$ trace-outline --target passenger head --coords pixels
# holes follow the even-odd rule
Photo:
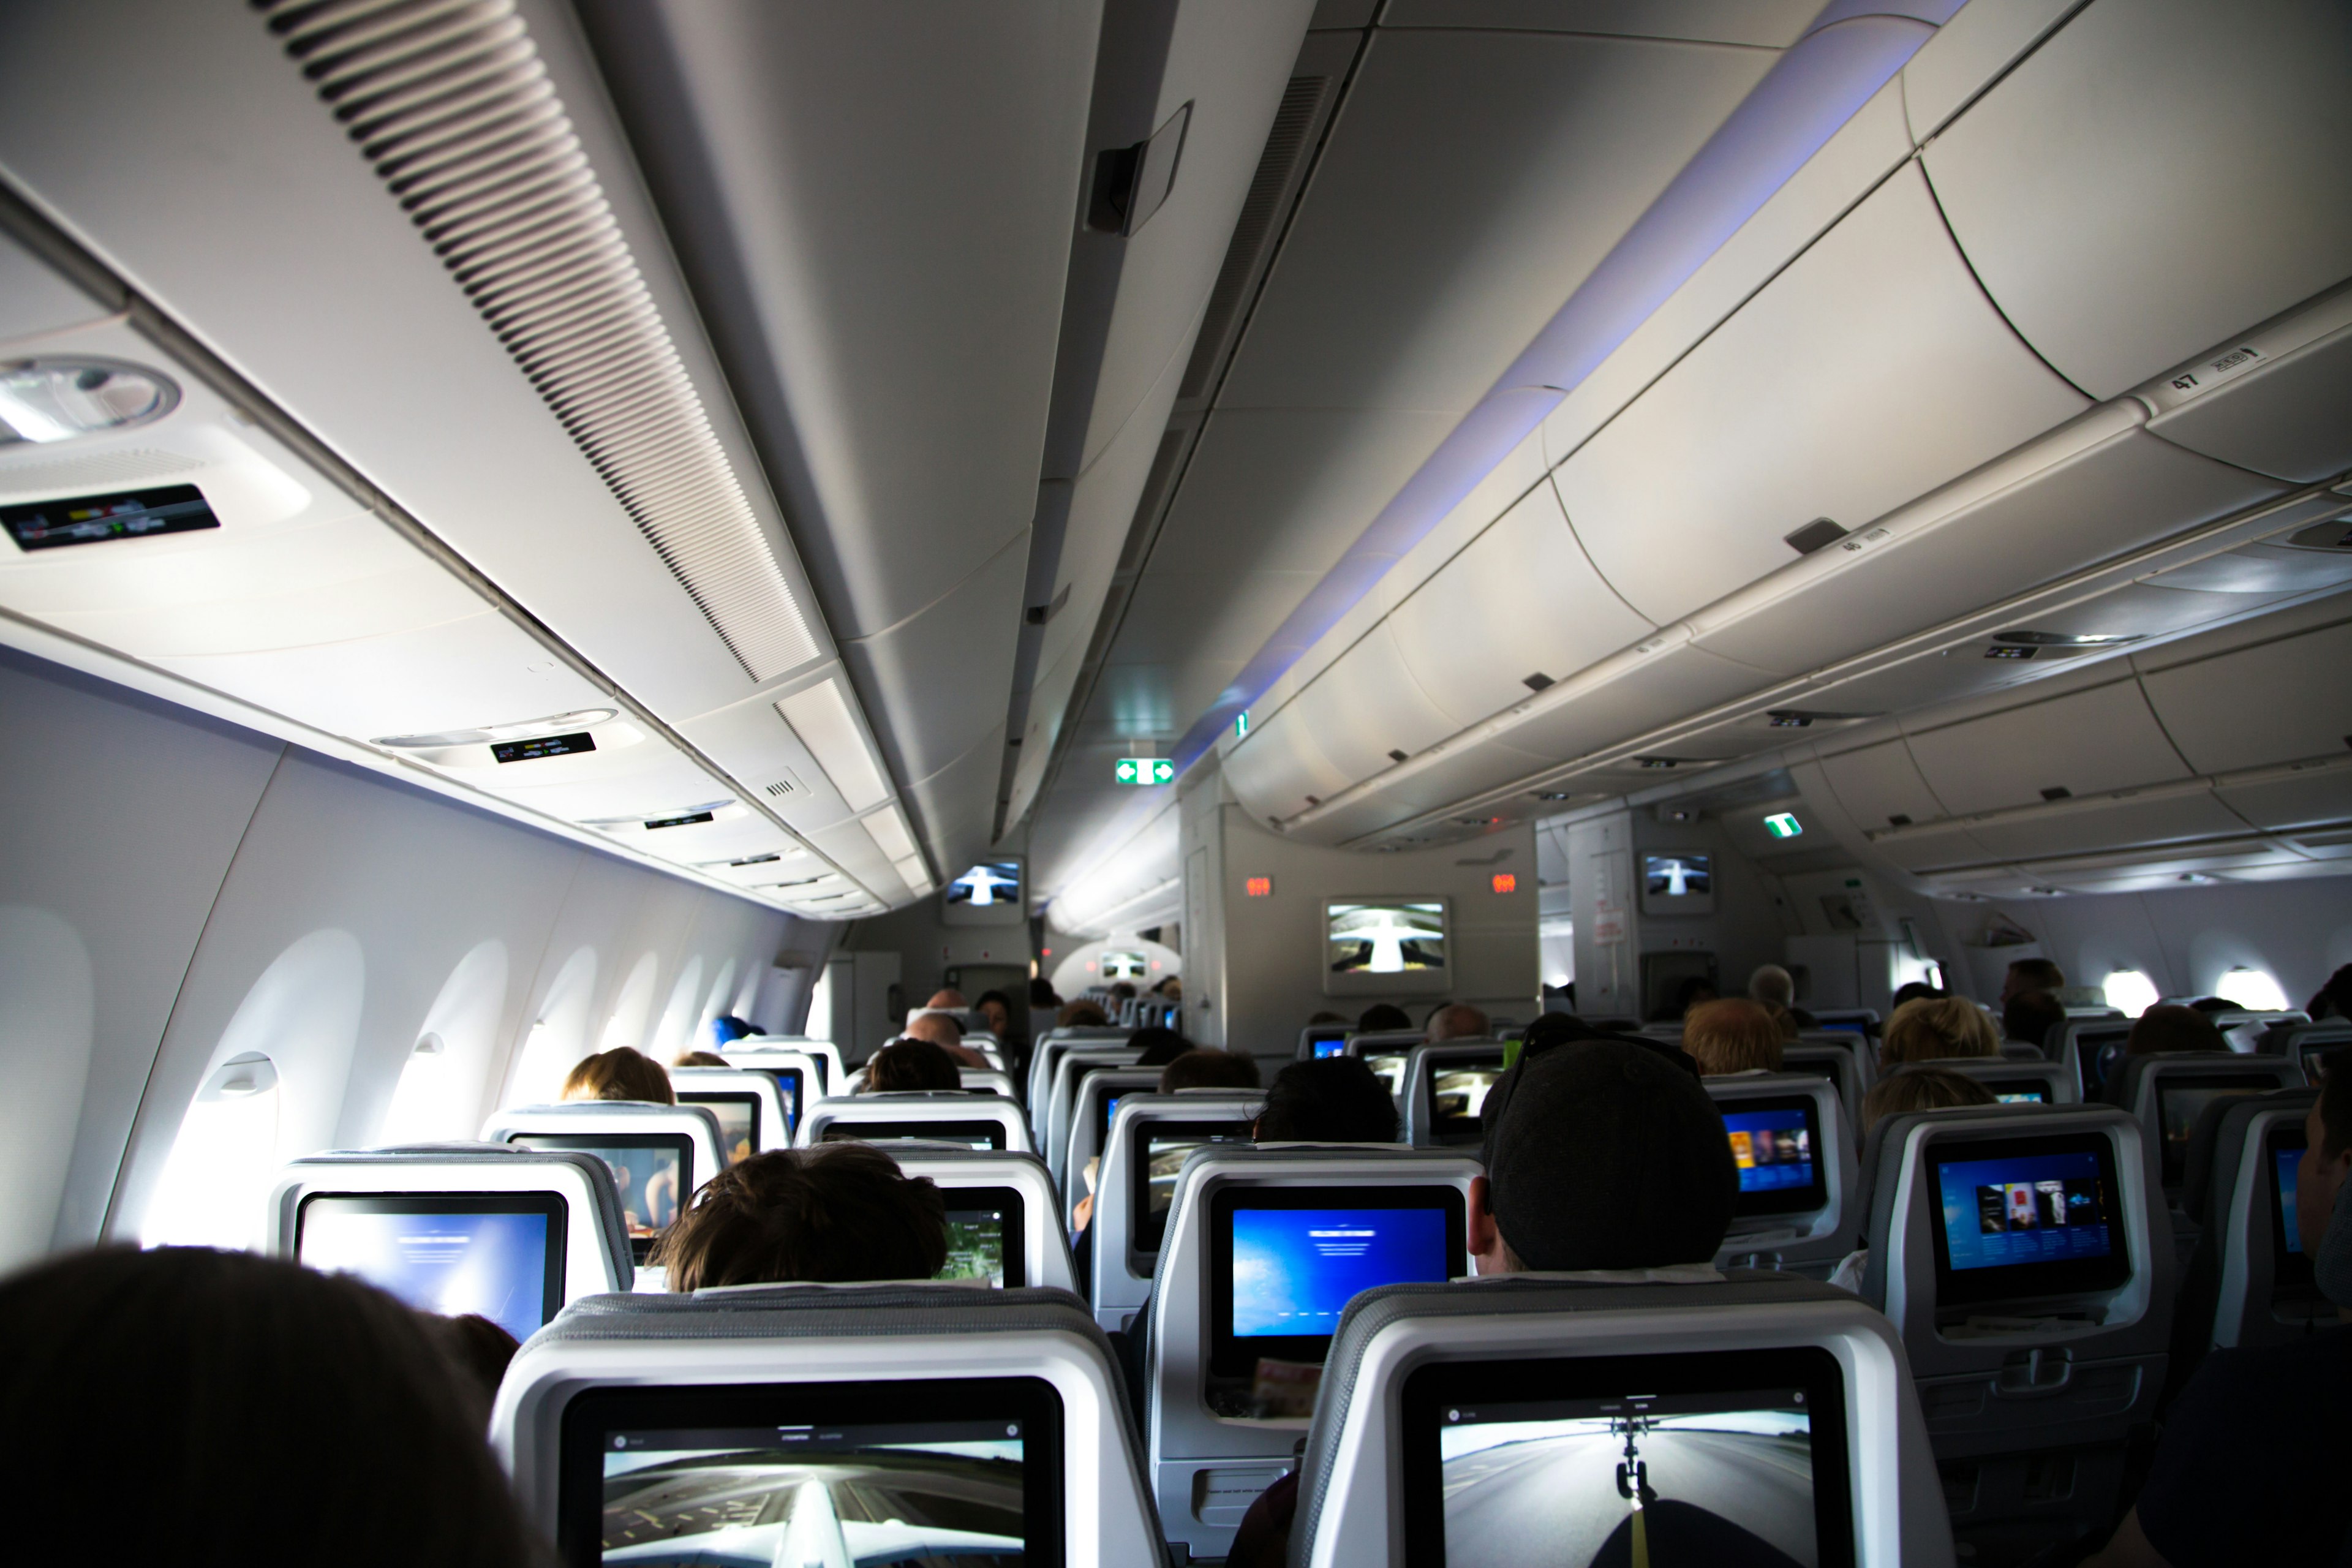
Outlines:
[[[965,997],[959,989],[952,987],[943,987],[933,994],[924,1005],[928,1008],[939,1008],[961,1010],[969,1006]]]
[[[705,1067],[731,1068],[735,1065],[718,1053],[702,1050],[691,1050],[681,1053],[673,1059],[672,1066],[678,1068]]]
[[[1759,1004],[1770,1018],[1784,1044],[1801,1038],[1802,1028],[1795,1015],[1790,1008],[1774,1004]]]
[[[2066,983],[2063,970],[2054,962],[2042,958],[2015,960],[2008,966],[1999,1001],[2004,1007],[2011,997],[2022,992],[2032,990],[2055,992],[2063,988]]]
[[[1396,1107],[1382,1079],[1359,1057],[1337,1057],[1290,1063],[1277,1074],[1252,1134],[1257,1142],[1395,1142],[1399,1128]]]
[[[1670,1016],[1676,1019],[1686,1017],[1691,1008],[1702,1003],[1717,999],[1720,994],[1712,980],[1700,976],[1690,976],[1680,982],[1675,988],[1673,1008]]]
[[[1136,987],[1132,984],[1122,981],[1114,984],[1110,988],[1110,994],[1116,999],[1122,1002],[1134,1000],[1138,994]]]
[[[877,1050],[866,1064],[863,1092],[874,1093],[889,1092],[956,1090],[962,1088],[958,1067],[944,1048],[930,1040],[903,1037]]]
[[[2126,1055],[2134,1056],[2188,1051],[2227,1051],[2230,1047],[2225,1037],[2208,1014],[2189,1006],[2175,1005],[2151,1005],[2133,1023],[2126,1043]]]
[[[1357,1026],[1358,1031],[1365,1033],[1410,1031],[1413,1026],[1411,1017],[1402,1008],[1391,1004],[1379,1003],[1367,1007],[1360,1016]]]
[[[2352,1017],[2352,964],[2346,964],[2335,972],[2309,1001],[2306,1010],[2315,1021],[2331,1016]]]
[[[1767,1009],[1751,999],[1720,999],[1696,1005],[1685,1018],[1682,1048],[1698,1061],[1703,1074],[1717,1075],[1755,1070],[1778,1071],[1782,1063],[1783,1036]]]
[[[1445,1005],[1433,1014],[1428,1022],[1426,1032],[1428,1042],[1434,1043],[1460,1039],[1483,1039],[1488,1037],[1489,1019],[1482,1010],[1471,1005],[1456,1003]]]
[[[563,1101],[638,1101],[675,1105],[675,1094],[666,1071],[655,1060],[630,1047],[620,1047],[591,1056],[576,1064],[566,1077],[560,1097]]]
[[[452,1317],[420,1314],[428,1332],[453,1365],[465,1374],[465,1386],[475,1396],[478,1411],[478,1426],[486,1429],[500,1381],[520,1346],[514,1336],[499,1324],[481,1315],[469,1313]]]
[[[1729,1226],[1739,1183],[1719,1110],[1699,1082],[1664,1054],[1623,1040],[1580,1039],[1527,1055],[1496,1082],[1485,1105],[1485,1175],[1473,1181],[1468,1244],[1481,1272],[1640,1268],[1712,1261]]]
[[[1029,984],[1029,1004],[1032,1009],[1058,1009],[1062,1005],[1061,999],[1049,981],[1041,976],[1032,979]]]
[[[1192,1045],[1173,1029],[1154,1026],[1136,1029],[1129,1035],[1128,1045],[1142,1052],[1135,1065],[1141,1068],[1165,1067],[1193,1048]]]
[[[1937,999],[1949,994],[1926,983],[1915,981],[1906,984],[1895,990],[1891,1000],[1893,1007],[1897,1008],[1911,1001]]]
[[[1882,1067],[1950,1058],[2000,1056],[2000,1035],[1990,1016],[1966,997],[1910,1000],[1895,1009],[1885,1027],[1880,1060]]]
[[[2306,1148],[2298,1165],[2295,1193],[2295,1221],[2305,1257],[2318,1259],[2342,1188],[2352,1169],[2352,1070],[2328,1073],[2322,1080],[2317,1099],[2305,1119]]]
[[[705,1287],[792,1281],[847,1282],[930,1279],[944,1266],[946,1248],[944,1200],[930,1179],[906,1177],[889,1156],[871,1144],[842,1142],[754,1154],[713,1176],[656,1243],[649,1262],[667,1268],[668,1289],[685,1294]]]
[[[1759,1003],[1788,1008],[1794,1005],[1794,981],[1790,970],[1776,964],[1765,964],[1756,969],[1749,977],[1748,990],[1750,998]]]
[[[927,1041],[944,1047],[961,1047],[963,1029],[954,1017],[945,1013],[921,1012],[908,1017],[903,1030],[904,1037]]]
[[[1002,1040],[1009,1038],[1012,1022],[1012,1005],[1010,997],[1003,991],[992,990],[982,994],[972,1005],[972,1010],[984,1020],[987,1030]]]
[[[706,1033],[713,1047],[719,1047],[748,1037],[757,1032],[747,1020],[730,1015],[719,1015],[710,1019],[706,1028]]]
[[[2049,991],[2024,991],[2010,998],[2002,1006],[2001,1026],[2004,1037],[2046,1049],[2050,1031],[2065,1022],[2066,1015],[2063,1005]]]
[[[1190,1048],[1165,1065],[1157,1087],[1160,1093],[1172,1093],[1181,1089],[1205,1088],[1255,1089],[1260,1087],[1261,1078],[1256,1061],[1250,1056],[1216,1049]]]
[[[1093,1001],[1081,999],[1064,1005],[1056,1016],[1057,1027],[1106,1026],[1108,1021],[1104,1009]]]
[[[510,1568],[541,1560],[483,1435],[483,1406],[470,1373],[452,1363],[434,1326],[392,1297],[353,1278],[237,1252],[177,1247],[141,1251],[125,1247],[62,1255],[0,1282],[0,1454],[12,1481],[43,1500],[10,1531],[26,1563],[90,1559],[190,1563],[333,1563],[364,1568],[424,1563]],[[126,1487],[121,1462],[131,1432],[154,1439],[137,1443],[136,1481]]]
[[[1861,1131],[1866,1136],[1871,1127],[1885,1116],[1906,1112],[1999,1103],[1997,1096],[1979,1081],[1947,1068],[1911,1065],[1883,1078],[1864,1095],[1860,1110]]]

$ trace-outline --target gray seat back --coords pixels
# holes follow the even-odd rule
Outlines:
[[[767,1045],[748,1047],[740,1040],[719,1053],[732,1067],[767,1076],[777,1087],[783,1102],[790,1131],[794,1131],[812,1105],[827,1096],[824,1087],[827,1068],[823,1058],[800,1049]]]
[[[1483,1125],[1472,1112],[1503,1069],[1505,1043],[1491,1039],[1462,1039],[1415,1046],[1406,1056],[1403,1089],[1403,1142],[1413,1147],[1476,1146],[1483,1139]]]
[[[1044,1152],[1058,1181],[1066,1183],[1067,1172],[1064,1169],[1077,1089],[1092,1069],[1133,1066],[1141,1054],[1140,1049],[1121,1044],[1085,1045],[1073,1046],[1062,1052],[1054,1068],[1047,1096],[1042,1106],[1034,1101],[1028,1110],[1035,1144]]]
[[[1209,1135],[1245,1140],[1265,1102],[1261,1091],[1202,1088],[1172,1094],[1139,1093],[1122,1096],[1100,1163],[1092,1214],[1093,1240],[1087,1291],[1098,1321],[1107,1329],[1122,1329],[1150,1295],[1166,1234],[1155,1240],[1149,1233],[1153,1210],[1172,1220],[1177,1180],[1199,1131],[1186,1131],[1182,1144],[1153,1152],[1157,1139],[1173,1136],[1172,1129],[1214,1129]]]
[[[1011,1190],[1020,1197],[1022,1207],[1020,1239],[1023,1279],[1006,1278],[1006,1288],[1048,1288],[1076,1291],[1078,1288],[1066,1234],[1058,1217],[1056,1197],[1048,1168],[1035,1153],[976,1151],[933,1143],[905,1142],[880,1145],[908,1175],[928,1177],[941,1188],[951,1214],[960,1207],[956,1194],[978,1189]]]
[[[2053,1030],[2046,1046],[2050,1058],[2070,1068],[2075,1075],[2078,1100],[2097,1099],[2102,1086],[2100,1055],[2109,1045],[2118,1045],[2127,1038],[2132,1020],[2111,1012],[2089,1016],[2070,1016]]]
[[[1844,1045],[1799,1041],[1783,1046],[1781,1072],[1822,1078],[1835,1089],[1850,1129],[1857,1127],[1862,1100],[1867,1089],[1854,1053]]]
[[[753,1122],[751,1153],[793,1146],[793,1130],[777,1079],[769,1074],[742,1068],[683,1067],[668,1068],[671,1084],[681,1104],[699,1104],[713,1110],[725,1131],[739,1124],[748,1100]],[[720,1151],[731,1163],[736,1154],[733,1146]]]
[[[1745,1215],[1734,1218],[1717,1260],[1769,1268],[1780,1268],[1824,1277],[1855,1245],[1860,1222],[1855,1195],[1858,1166],[1852,1123],[1833,1085],[1812,1074],[1785,1072],[1709,1077],[1702,1082],[1727,1121],[1727,1135],[1741,1165],[1742,1208],[1776,1207],[1811,1184],[1780,1186],[1780,1180],[1795,1172],[1819,1169],[1820,1205]],[[1745,1125],[1783,1132],[1799,1129],[1789,1111],[1811,1110],[1811,1143],[1793,1160],[1777,1135],[1769,1152],[1756,1134],[1740,1131]]]
[[[2074,1074],[2065,1064],[2039,1058],[2032,1059],[1979,1057],[1940,1058],[1908,1065],[1943,1069],[1977,1080],[2006,1101],[2055,1104],[2078,1104],[2080,1098]]]
[[[2162,1152],[2163,1183],[2168,1194],[2177,1193],[2185,1178],[2189,1142],[2200,1113],[2213,1099],[2303,1086],[2303,1075],[2296,1063],[2279,1057],[2223,1052],[2177,1052],[2127,1058],[2119,1064],[2110,1102],[2120,1104],[2138,1120],[2146,1134]]]
[[[1060,1055],[1080,1044],[1123,1045],[1130,1030],[1108,1026],[1079,1026],[1050,1029],[1041,1036],[1032,1050],[1024,1101],[1034,1123],[1042,1114]]]
[[[1065,1222],[1075,1230],[1076,1204],[1090,1191],[1086,1167],[1106,1152],[1108,1119],[1103,1108],[1127,1095],[1155,1093],[1163,1069],[1123,1067],[1089,1071],[1078,1082],[1061,1165],[1060,1188]]]
[[[2175,1343],[2202,1349],[2272,1345],[2300,1338],[2336,1321],[2336,1308],[2319,1294],[2295,1230],[2294,1173],[2305,1145],[2305,1120],[2318,1095],[2313,1089],[2278,1090],[2231,1101],[2220,1111],[2196,1216],[2203,1225],[2200,1244],[2181,1292],[2179,1310],[2186,1318]]]
[[[579,1140],[593,1143],[605,1139],[686,1139],[677,1192],[664,1196],[653,1189],[663,1177],[658,1161],[644,1155],[622,1153],[617,1166],[608,1157],[634,1249],[642,1258],[658,1232],[690,1203],[693,1194],[723,1168],[719,1124],[708,1108],[622,1101],[580,1101],[502,1109],[488,1118],[479,1138],[482,1142],[507,1144],[520,1137]],[[649,1174],[641,1187],[630,1168],[641,1159]]]
[[[796,1133],[796,1145],[805,1147],[844,1137],[877,1141],[936,1138],[951,1142],[980,1135],[982,1131],[1003,1151],[1032,1152],[1027,1129],[1017,1104],[1002,1096],[958,1090],[871,1093],[822,1100],[807,1113]]]
[[[1815,1481],[1843,1486],[1850,1500],[1857,1563],[1945,1568],[1955,1559],[1943,1499],[1902,1345],[1881,1317],[1842,1291],[1790,1275],[1739,1272],[1708,1283],[1616,1283],[1537,1275],[1444,1285],[1384,1287],[1356,1297],[1334,1339],[1305,1448],[1288,1561],[1297,1568],[1356,1568],[1403,1564],[1412,1498],[1467,1499],[1461,1514],[1494,1561],[1585,1561],[1632,1513],[1624,1492],[1611,1486],[1623,1437],[1557,1439],[1534,1486],[1511,1487],[1508,1469],[1469,1454],[1437,1475],[1442,1485],[1417,1493],[1412,1468],[1438,1444],[1406,1428],[1408,1384],[1418,1373],[1444,1378],[1463,1363],[1508,1366],[1531,1378],[1576,1370],[1558,1363],[1609,1358],[1633,1376],[1670,1375],[1674,1357],[1827,1352],[1843,1383],[1845,1474]],[[1760,1458],[1754,1472],[1771,1479],[1689,1499],[1798,1561],[1811,1561],[1811,1520],[1788,1483],[1798,1472],[1784,1457]],[[1757,1437],[1768,1449],[1788,1439]]]
[[[738,1051],[777,1050],[794,1051],[814,1058],[818,1064],[823,1079],[816,1088],[819,1094],[833,1094],[840,1092],[847,1073],[842,1052],[834,1042],[795,1036],[767,1036],[754,1035],[742,1037],[722,1050],[721,1055],[732,1055]]]

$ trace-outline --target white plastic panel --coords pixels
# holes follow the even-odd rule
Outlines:
[[[1456,730],[1457,726],[1424,694],[1399,655],[1395,640],[1383,625],[1373,629],[1276,717],[1276,722],[1304,724],[1319,750],[1352,782],[1370,776],[1394,764],[1391,750],[1414,754]]]
[[[0,345],[94,320],[104,313],[100,306],[39,260],[5,238],[0,238]]]
[[[1025,529],[934,605],[870,637],[843,643],[843,656],[866,698],[892,718],[877,735],[903,779],[927,777],[964,753],[992,727],[1002,729],[1027,562],[1029,531]]]
[[[2215,795],[2254,826],[2266,829],[2289,829],[2352,821],[2352,756],[2244,783],[2216,785]]]
[[[1860,826],[1869,830],[1889,826],[1894,816],[1902,816],[1915,822],[1926,822],[1946,815],[1946,808],[1928,787],[1903,739],[1896,739],[1821,759],[1822,773],[1839,801]]]
[[[2087,810],[2038,814],[2015,820],[1972,825],[1970,836],[1998,858],[2027,860],[2091,855],[2101,851],[2242,836],[2247,832],[2247,824],[2210,793],[2163,794],[2154,798],[2108,802]]]
[[[989,844],[1003,756],[1004,725],[1000,721],[962,755],[930,775],[910,782],[906,795],[919,816],[919,833],[928,846],[933,877],[954,877],[982,858]]]
[[[2096,0],[1927,147],[1925,163],[1953,230],[1988,290],[2024,337],[2066,376],[2098,398],[2115,395],[2352,276],[2352,13],[2336,0]]]
[[[1668,621],[1725,595],[1796,559],[1782,535],[1824,516],[1852,531],[2082,411],[2086,402],[2032,357],[1989,306],[1953,247],[1916,168],[1900,171],[1555,473],[1570,519],[1603,575],[1644,616]]]
[[[1392,613],[1389,621],[1406,665],[1433,700],[1460,726],[1485,719],[1528,695],[1526,677],[1538,673],[1558,681],[1654,630],[1601,582],[1570,531],[1551,485],[1539,484]]]
[[[1540,711],[1507,731],[1497,744],[1523,759],[1514,774],[1549,763],[1564,762],[1631,739],[1662,725],[1769,685],[1769,678],[1754,669],[1687,647],[1669,646],[1643,658],[1612,681]]]
[[[2081,0],[1969,0],[1920,47],[1897,79],[1912,137],[1923,142],[1971,99],[2081,4]]]
[[[2352,325],[2345,325],[2319,340],[2283,354],[2151,421],[2150,429],[2168,440],[2250,469],[2303,482],[2314,482],[2352,467],[2352,423],[2342,416],[2352,405]],[[2352,313],[2352,291],[2333,300],[2336,314]]]
[[[2352,621],[2142,675],[2142,684],[2166,731],[2198,772],[2209,774],[2341,753],[2352,734],[2352,682],[2344,678],[2352,666]]]
[[[1953,814],[1966,814],[2040,803],[2046,789],[2062,788],[2080,796],[2182,778],[2189,772],[2168,741],[2135,682],[2126,679],[1958,724],[1912,733],[1908,743],[1927,781]]]
[[[1423,26],[1634,35],[1647,37],[1741,44],[1777,48],[1793,44],[1821,7],[1818,0],[1391,0],[1380,18],[1383,27]]]
[[[1246,741],[1225,754],[1222,765],[1223,778],[1237,797],[1257,818],[1285,818],[1307,808],[1312,798],[1328,798],[1352,781],[1320,752],[1305,725],[1276,721],[1254,730]]]

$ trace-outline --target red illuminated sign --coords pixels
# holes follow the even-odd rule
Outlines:
[[[1269,897],[1273,890],[1273,880],[1271,877],[1252,877],[1245,879],[1245,895],[1251,898],[1261,898]]]
[[[1497,894],[1507,894],[1515,892],[1517,889],[1517,879],[1515,873],[1498,872],[1490,877],[1492,890]]]

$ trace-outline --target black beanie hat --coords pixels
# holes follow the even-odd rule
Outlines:
[[[1563,1043],[1523,1058],[1495,1087],[1485,1103],[1485,1156],[1494,1215],[1504,1238],[1525,1268],[1538,1270],[1631,1269],[1712,1261],[1728,1228],[1738,1192],[1738,1173],[1719,1110],[1696,1077],[1665,1054],[1628,1041],[1590,1038]]]

